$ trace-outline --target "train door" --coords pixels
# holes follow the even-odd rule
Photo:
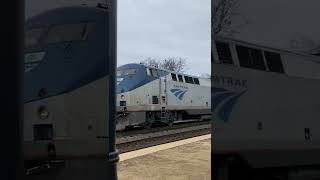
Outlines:
[[[161,76],[159,84],[160,86],[159,91],[160,103],[162,107],[166,105],[167,105],[167,101],[166,90],[166,76],[162,77]]]

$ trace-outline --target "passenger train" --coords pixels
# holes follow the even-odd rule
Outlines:
[[[117,85],[116,89],[110,89],[108,84],[113,76],[111,70],[113,64],[107,60],[112,54],[107,46],[109,41],[114,41],[113,37],[108,37],[109,25],[113,23],[108,21],[108,13],[109,9],[104,6],[100,5],[96,7],[79,6],[56,8],[41,13],[28,19],[25,26],[25,56],[24,133],[24,152],[27,174],[32,174],[39,169],[34,166],[44,168],[43,163],[52,163],[62,159],[65,168],[57,172],[56,177],[71,176],[70,172],[80,165],[90,165],[90,171],[97,171],[96,177],[106,177],[102,174],[108,172],[103,169],[107,151],[109,133],[108,120],[110,116],[117,116],[117,129],[122,130],[130,126],[141,126],[150,127],[155,123],[167,123],[171,125],[177,120],[199,119],[210,119],[211,108],[210,89],[210,79],[206,79],[147,66],[140,64],[127,64],[118,68],[117,75]],[[118,114],[109,113],[108,99],[112,98],[112,91],[114,91]],[[88,175],[84,175],[80,178],[89,179]],[[114,81],[116,76],[114,71]]]
[[[205,120],[211,119],[211,109],[210,86],[211,82],[210,78],[202,78],[148,66],[141,64],[126,64],[118,68],[117,73],[117,130],[123,130],[129,127],[140,126],[149,128],[156,123],[165,123],[172,127],[173,122],[189,120]]]
[[[242,170],[245,164],[250,168],[259,169],[285,168],[287,173],[292,173],[292,169],[298,170],[307,167],[320,164],[320,133],[319,129],[320,105],[320,57],[271,48],[229,38],[215,37],[212,42],[212,93],[213,127],[212,151],[214,168],[218,169],[223,166],[215,175],[221,177],[227,174],[227,169],[238,163],[242,165],[235,167]],[[232,176],[237,173],[228,174]]]

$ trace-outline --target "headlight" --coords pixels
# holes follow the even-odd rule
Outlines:
[[[121,95],[121,99],[124,100],[125,98],[125,96],[123,95]]]
[[[38,110],[38,114],[40,119],[47,119],[49,116],[49,112],[46,107],[47,106],[40,106]]]

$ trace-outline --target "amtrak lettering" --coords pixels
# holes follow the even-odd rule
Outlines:
[[[181,85],[177,85],[175,84],[173,85],[174,87],[175,88],[188,89],[188,87]]]
[[[244,87],[246,88],[247,86],[247,81],[245,80],[237,79],[232,77],[228,77],[222,76],[212,75],[212,82],[215,83],[231,86]]]

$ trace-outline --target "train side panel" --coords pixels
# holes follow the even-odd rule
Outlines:
[[[200,110],[211,109],[211,101],[210,96],[211,92],[210,86],[206,86],[181,82],[174,81],[170,80],[167,80],[166,86],[167,98],[167,103],[168,109],[179,110],[190,110],[192,109],[197,110],[195,109]]]
[[[58,157],[66,156],[101,155],[106,155],[106,144],[105,139],[108,134],[107,121],[109,108],[106,99],[108,98],[107,77],[105,77],[87,85],[68,93],[25,104],[25,124],[24,128],[25,148],[25,157],[28,159],[39,159],[44,158],[48,155],[47,148],[48,143],[53,143]],[[52,138],[40,139],[35,139],[35,126],[50,125],[53,127],[49,130],[44,128],[39,130],[40,134],[38,136],[45,138],[49,132],[47,131],[52,131]],[[47,119],[43,119],[39,118],[38,110],[40,106],[46,106],[49,115]]]
[[[318,154],[320,147],[320,134],[317,129],[319,125],[320,89],[320,80],[317,72],[320,67],[319,60],[314,57],[279,51],[282,60],[285,73],[279,73],[254,69],[253,68],[239,67],[236,54],[234,50],[232,54],[234,61],[234,65],[215,63],[212,66],[213,70],[212,81],[213,134],[213,144],[212,153],[216,155],[239,155],[247,161],[253,167],[264,168],[262,167],[299,166],[319,164],[320,160]],[[214,47],[213,57],[218,60],[217,53]],[[302,62],[300,67],[296,66]]]

